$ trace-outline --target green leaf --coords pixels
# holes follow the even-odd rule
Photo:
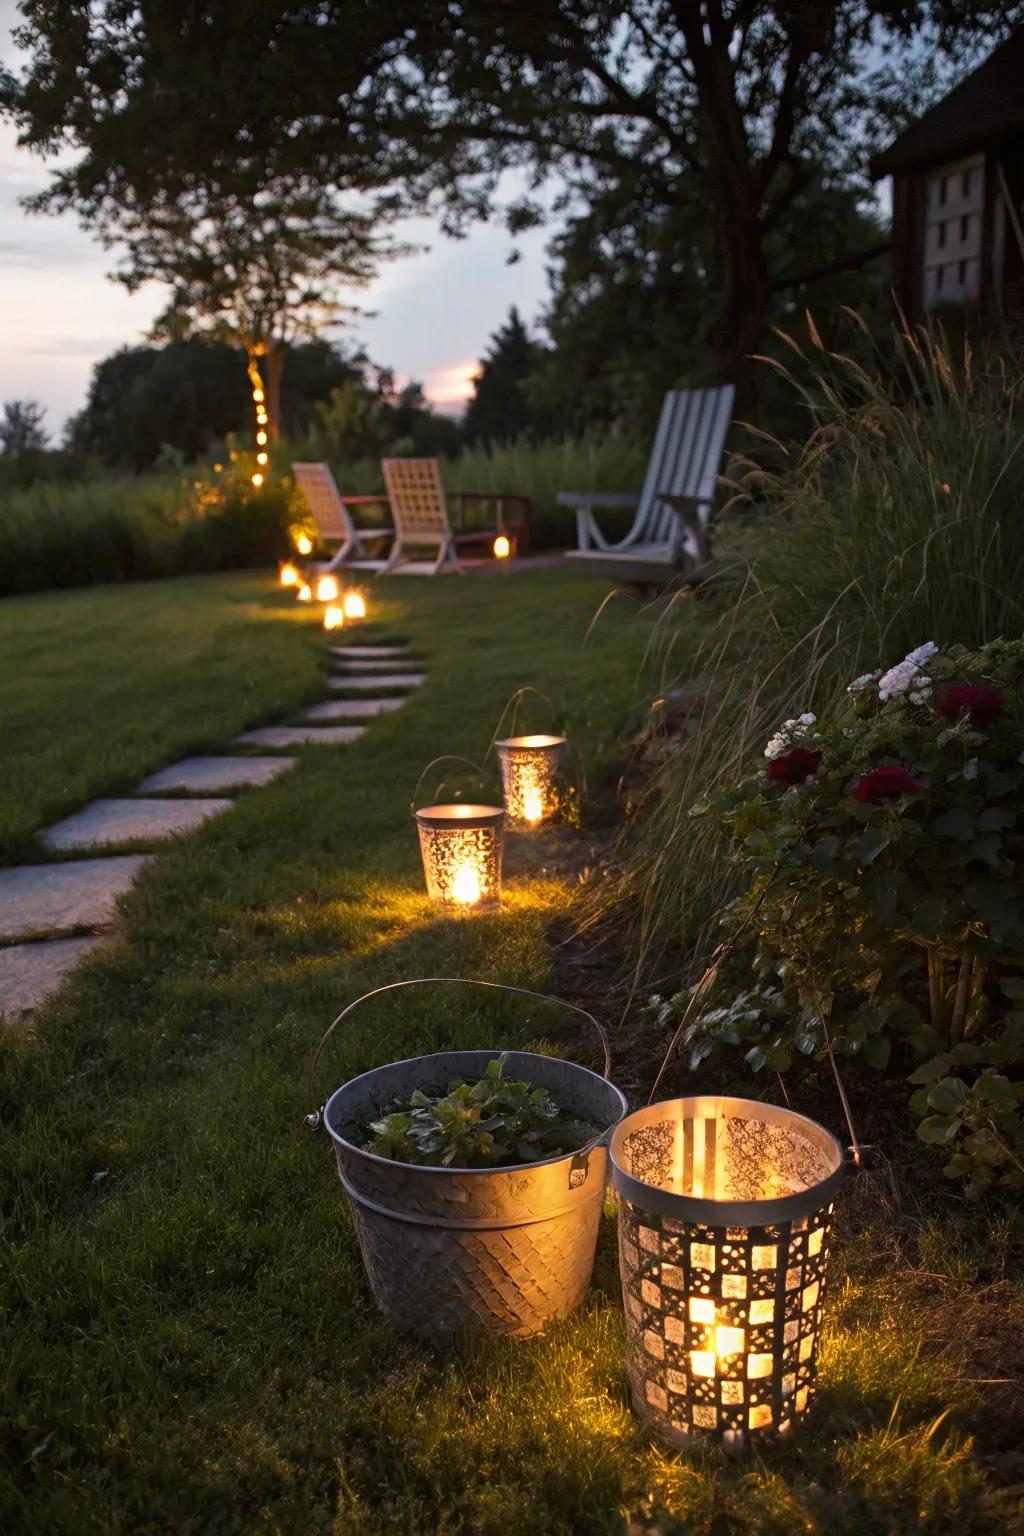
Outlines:
[[[918,1127],[917,1134],[922,1141],[931,1144],[944,1144],[952,1140],[963,1123],[958,1116],[938,1115],[928,1116]]]
[[[938,834],[966,842],[974,836],[976,829],[976,818],[973,812],[961,807],[955,807],[937,818],[933,825],[933,830]]]
[[[891,835],[879,826],[874,824],[868,826],[863,833],[857,843],[855,851],[855,858],[862,867],[868,867],[874,860],[891,842]]]
[[[1019,1102],[1018,1086],[999,1074],[985,1073],[974,1083],[973,1092],[975,1097],[1003,1109],[1015,1110]]]
[[[930,1085],[946,1075],[953,1064],[953,1053],[946,1052],[927,1061],[920,1066],[909,1076],[908,1081],[913,1084]]]
[[[999,807],[990,807],[982,812],[978,819],[977,826],[979,832],[997,831],[1013,826],[1018,819],[1016,813],[1007,808]]]
[[[936,1082],[929,1091],[928,1100],[930,1107],[940,1115],[949,1115],[957,1113],[967,1101],[969,1091],[965,1081],[956,1077],[945,1077]]]
[[[877,1070],[884,1070],[889,1063],[891,1051],[891,1043],[888,1037],[883,1035],[873,1035],[866,1038],[863,1043],[861,1053],[864,1060],[873,1068]]]

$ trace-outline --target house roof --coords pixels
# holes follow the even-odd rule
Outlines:
[[[920,171],[970,153],[994,148],[1007,139],[1024,131],[1024,25],[999,46],[984,63],[870,161],[874,178]]]

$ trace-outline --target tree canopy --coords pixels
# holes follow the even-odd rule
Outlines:
[[[47,448],[48,436],[44,428],[45,411],[41,404],[30,399],[6,401],[0,421],[0,454],[12,457],[41,452]]]
[[[655,223],[665,242],[662,284],[689,293],[695,259],[712,275],[713,301],[706,324],[714,370],[736,377],[761,340],[774,297],[873,259],[885,245],[877,236],[851,249],[848,224],[840,220],[808,261],[778,234],[799,209],[837,191],[863,195],[869,151],[934,85],[942,60],[956,67],[1022,17],[1020,0],[773,0],[534,0],[526,7],[499,0],[378,4],[373,0],[249,0],[243,9],[205,0],[183,7],[172,0],[95,0],[70,7],[62,0],[27,0],[21,43],[30,51],[27,72],[3,91],[26,142],[41,149],[69,144],[77,153],[56,171],[44,204],[74,207],[93,223],[175,197],[198,179],[211,189],[273,184],[294,174],[393,208],[438,207],[452,229],[492,207],[503,169],[526,167],[535,191],[507,210],[513,229],[542,217],[541,186],[553,177],[555,213],[617,203],[638,225]]]
[[[463,425],[466,440],[471,443],[507,443],[522,438],[543,435],[541,421],[529,395],[530,382],[541,362],[546,350],[530,337],[517,308],[512,306],[504,325],[492,337],[474,382],[474,394],[468,405]]]

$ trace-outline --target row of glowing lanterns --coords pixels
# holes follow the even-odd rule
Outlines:
[[[493,909],[500,903],[505,830],[532,831],[559,820],[564,806],[568,748],[565,736],[535,734],[512,737],[496,743],[503,786],[503,806],[460,803],[437,804],[415,811],[428,896],[442,908],[456,913]],[[306,582],[299,567],[289,561],[280,568],[279,580],[282,587],[295,589],[298,601],[324,604],[324,628],[330,631],[367,616],[365,595],[354,589],[342,590],[336,576],[323,573],[314,583]],[[309,554],[313,546],[307,535],[299,533],[294,540],[298,554]]]
[[[250,360],[248,371],[252,389],[252,397],[255,409],[256,421],[255,439],[257,446],[256,460],[258,468],[250,477],[250,482],[254,488],[259,489],[264,483],[264,471],[269,462],[268,443],[269,416],[266,407],[266,400],[261,377],[255,360]]]

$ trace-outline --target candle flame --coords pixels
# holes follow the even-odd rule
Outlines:
[[[530,823],[538,823],[543,819],[544,811],[543,797],[539,789],[535,788],[525,789],[523,795],[523,818]]]
[[[461,904],[474,904],[480,900],[481,892],[479,879],[476,871],[472,865],[465,864],[458,867],[455,872],[452,884],[452,899]]]
[[[509,557],[511,553],[511,543],[507,536],[502,534],[496,537],[493,544],[493,553],[495,558],[500,559],[504,559]]]
[[[282,565],[279,574],[279,583],[283,588],[296,587],[301,586],[301,576],[295,565],[289,562]]]
[[[305,532],[300,532],[295,537],[294,541],[297,552],[303,556],[307,556],[312,553],[313,547],[312,539]]]
[[[317,584],[316,597],[319,602],[332,602],[339,596],[339,587],[337,579],[330,575],[320,576]]]
[[[344,616],[350,620],[366,618],[366,601],[362,593],[354,591],[348,591],[344,597]]]
[[[310,602],[312,599],[312,590],[309,584],[304,584],[298,590],[296,595],[299,602]]]
[[[344,616],[343,611],[339,606],[331,605],[325,609],[323,621],[324,629],[330,631],[341,627],[344,622]]]

